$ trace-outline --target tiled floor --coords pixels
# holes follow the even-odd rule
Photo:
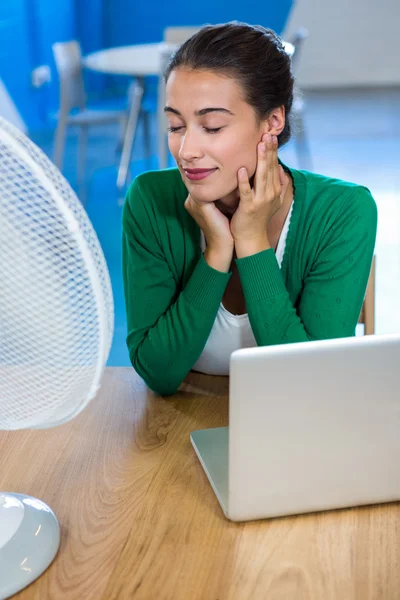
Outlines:
[[[307,111],[306,118],[314,171],[360,183],[369,187],[378,205],[379,221],[376,249],[377,263],[376,286],[376,333],[400,332],[400,89],[377,89],[379,90],[312,92],[305,95]],[[106,257],[113,285],[115,304],[115,335],[108,365],[129,365],[129,360],[125,346],[125,311],[123,297],[121,269],[121,210],[115,185],[116,172],[115,131],[110,127],[92,132],[89,143],[85,192],[87,212],[96,229]],[[143,159],[143,146],[141,132],[139,130],[133,154],[132,171],[133,176],[147,169],[158,167],[155,154],[150,162]],[[72,133],[67,143],[64,174],[75,186],[76,139]],[[293,167],[298,166],[294,145],[291,143],[281,151],[282,160]],[[51,153],[52,141],[50,134],[42,133],[32,137],[47,153]],[[156,153],[155,121],[153,127],[153,148]]]

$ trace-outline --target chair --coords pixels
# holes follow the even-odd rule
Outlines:
[[[376,262],[376,258],[374,255],[372,262],[371,269],[364,301],[359,319],[359,323],[364,325],[364,335],[373,335],[375,332],[375,276]]]
[[[160,48],[160,73],[159,77],[157,118],[158,126],[158,146],[159,168],[163,169],[167,167],[168,159],[168,148],[166,132],[167,128],[167,119],[164,112],[165,102],[165,84],[163,75],[168,64],[171,56],[176,47],[180,45],[200,30],[201,26],[193,27],[183,27],[167,27],[164,31],[164,40],[165,44]]]
[[[61,43],[55,43],[52,48],[60,83],[60,107],[55,137],[53,161],[60,170],[62,170],[66,131],[68,126],[77,126],[80,130],[80,134],[78,154],[78,184],[84,180],[84,175],[88,130],[89,126],[102,125],[112,123],[120,123],[122,135],[125,130],[128,116],[127,109],[111,110],[112,109],[94,110],[86,108],[86,98],[83,79],[81,50],[78,42],[74,40]]]
[[[304,118],[305,108],[305,103],[301,91],[296,83],[294,94],[292,109],[292,113],[294,121],[294,127],[293,136],[295,144],[299,168],[306,170],[312,170],[312,163],[308,140],[305,130],[305,122]],[[303,45],[308,36],[308,31],[304,28],[300,28],[296,32],[290,42],[294,47],[294,52],[292,56],[292,71],[296,75]]]

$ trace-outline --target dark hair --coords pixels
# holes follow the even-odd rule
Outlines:
[[[206,25],[181,45],[172,57],[166,69],[164,76],[166,83],[172,71],[180,67],[196,70],[211,70],[235,79],[242,86],[245,101],[253,107],[259,120],[265,119],[273,109],[283,105],[285,109],[285,127],[277,139],[280,147],[290,139],[291,131],[290,115],[293,99],[294,79],[291,68],[291,60],[285,49],[281,40],[272,30],[259,26],[253,26],[240,22],[235,21],[224,24],[216,25]]]

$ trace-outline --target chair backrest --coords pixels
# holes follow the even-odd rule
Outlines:
[[[371,335],[375,333],[375,280],[376,262],[376,258],[374,255],[372,262],[371,269],[364,301],[358,323],[364,324],[364,335]]]
[[[175,44],[181,44],[184,42],[201,29],[201,26],[175,26],[171,27],[164,28],[164,41],[168,43]]]
[[[85,94],[82,70],[82,58],[80,44],[75,40],[66,42],[60,42],[53,44],[52,48],[56,66],[60,82],[60,100],[61,112],[68,113],[74,108],[85,109]]]

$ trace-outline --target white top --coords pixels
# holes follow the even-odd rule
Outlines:
[[[229,363],[231,353],[242,348],[256,347],[257,344],[252,331],[249,319],[247,314],[238,315],[234,315],[227,310],[221,302],[215,321],[206,344],[202,353],[193,367],[193,370],[208,374],[217,375],[229,375]],[[293,201],[287,216],[281,233],[276,251],[276,259],[281,268],[293,206]],[[203,252],[206,246],[205,239],[202,231],[201,233],[201,248]]]

